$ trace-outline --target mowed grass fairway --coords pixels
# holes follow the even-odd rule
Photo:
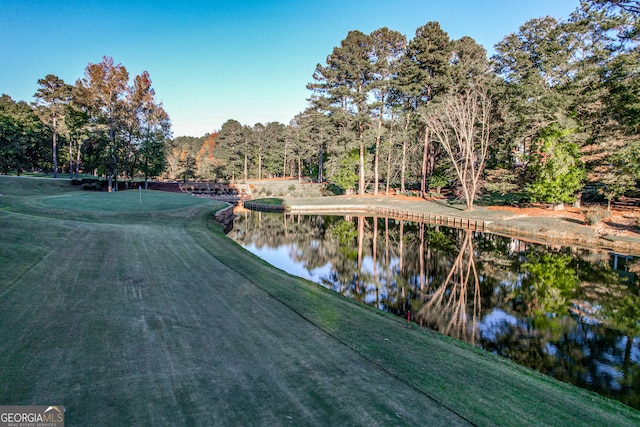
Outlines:
[[[142,204],[138,190],[115,193],[82,193],[59,181],[0,177],[0,405],[33,404],[66,406],[66,425],[102,426],[129,425],[461,425],[639,425],[640,413],[620,404],[551,379],[438,334],[415,327],[409,328],[399,319],[356,304],[326,290],[268,266],[225,237],[210,215],[224,205],[179,194],[142,191]]]

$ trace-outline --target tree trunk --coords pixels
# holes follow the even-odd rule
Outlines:
[[[76,143],[76,179],[80,178],[79,177],[79,173],[80,157],[80,144],[78,140]]]
[[[109,192],[118,191],[118,184],[117,179],[118,175],[117,168],[117,152],[115,138],[115,132],[111,123],[110,126],[110,137],[112,153],[113,163],[110,173]],[[113,181],[115,178],[115,184]]]
[[[401,173],[401,193],[403,194],[406,192],[405,181],[406,162],[407,140],[407,134],[410,121],[410,115],[411,114],[407,113],[407,118],[405,124],[405,134],[403,138],[402,152]]]
[[[322,143],[319,147],[319,155],[318,153],[319,158],[318,177],[318,183],[322,183],[323,181],[323,159],[324,155]]]
[[[386,181],[386,185],[385,194],[388,195],[390,194],[391,171],[391,163],[392,151],[391,134],[390,136],[389,147],[387,155],[387,166]]]
[[[364,131],[362,123],[359,126],[359,139],[360,143],[359,158],[359,180],[358,195],[365,195],[365,151],[363,135]]]
[[[52,140],[53,160],[53,177],[57,179],[57,123],[55,115],[54,114],[53,121],[53,131]]]
[[[283,171],[283,178],[286,179],[287,159],[287,147],[286,142],[285,140],[284,152]]]
[[[576,208],[580,208],[581,206],[581,202],[582,192],[578,192],[578,194],[576,194],[574,204],[573,202],[573,207]]]
[[[380,139],[380,135],[377,135],[376,140],[375,146],[374,161],[374,195],[377,195],[379,191],[379,151]]]
[[[245,150],[244,159],[244,179],[245,183],[248,178],[248,161],[246,152]]]
[[[374,159],[374,195],[377,195],[379,191],[379,150],[381,138],[381,132],[383,111],[383,107],[381,107],[380,112],[378,119],[377,133],[376,137]]]
[[[133,188],[131,187],[130,186],[130,182],[131,180],[131,185],[132,187],[132,176],[130,168],[131,146],[131,137],[129,134],[129,140],[127,146],[127,154],[125,170],[125,189]]]
[[[69,140],[69,176],[71,180],[73,177],[73,153],[72,149],[73,141],[70,137]]]
[[[423,157],[422,168],[421,191],[421,197],[426,199],[427,183],[427,162],[429,150],[429,131],[428,127],[425,127],[424,132],[424,144]]]

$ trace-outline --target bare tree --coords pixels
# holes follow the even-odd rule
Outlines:
[[[456,173],[466,204],[466,211],[472,211],[475,197],[481,185],[481,178],[488,152],[491,127],[491,101],[485,89],[473,88],[461,93],[453,93],[442,95],[438,107],[420,113],[435,140],[441,143]]]

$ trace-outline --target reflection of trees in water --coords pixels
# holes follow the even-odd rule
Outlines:
[[[597,391],[614,388],[620,399],[631,406],[640,407],[640,397],[637,393],[640,389],[640,341],[636,337],[640,336],[640,296],[638,286],[626,276],[621,277],[611,269],[599,269],[590,276],[590,281],[581,282],[581,290],[588,298],[586,303],[581,301],[576,310],[577,314],[594,320],[602,329],[601,334],[608,338],[604,346],[601,341],[596,344],[586,336],[584,342],[587,349],[583,355],[592,362],[587,366],[597,366],[608,360],[617,368],[607,371],[589,370],[589,377],[593,380],[589,387]],[[589,300],[597,302],[597,305],[593,304]],[[600,279],[594,281],[594,276]]]
[[[579,282],[577,273],[571,262],[572,257],[559,253],[552,253],[545,250],[534,250],[530,247],[523,247],[518,255],[518,262],[513,264],[516,271],[515,280],[501,283],[495,294],[504,302],[498,307],[517,321],[510,322],[504,321],[492,330],[486,331],[487,336],[481,336],[483,347],[517,362],[565,381],[569,380],[569,372],[580,366],[573,362],[580,351],[577,341],[568,335],[577,332],[574,327],[577,321],[569,316],[569,308],[576,295]]]
[[[618,399],[634,407],[640,407],[640,354],[638,321],[640,306],[636,284],[612,269],[607,256],[566,248],[553,252],[541,246],[531,246],[524,252],[518,269],[520,281],[502,284],[496,293],[506,301],[500,308],[520,319],[516,322],[502,324],[500,333],[482,341],[484,348],[554,377]]]
[[[329,235],[330,235],[336,250],[335,255],[332,261],[333,270],[325,283],[334,290],[352,298],[361,301],[360,274],[362,254],[362,247],[364,228],[364,224],[360,220],[357,226],[352,218],[348,217],[333,223],[329,229]]]
[[[481,309],[480,292],[480,283],[478,273],[476,269],[472,236],[472,232],[465,230],[459,247],[459,253],[452,263],[450,271],[444,280],[438,285],[434,284],[426,294],[426,300],[416,315],[416,320],[421,324],[425,323],[432,328],[453,337],[469,342],[474,343]]]
[[[549,253],[539,254],[534,252],[521,267],[523,273],[527,272],[521,285],[514,293],[525,305],[526,314],[532,318],[543,317],[548,313],[564,316],[568,314],[570,300],[575,296],[579,283],[577,272],[572,267],[572,256]]]
[[[241,215],[235,223],[232,238],[244,245],[252,244],[259,248],[277,248],[287,245],[290,257],[310,271],[324,266],[328,271],[319,279],[324,285],[343,294],[405,317],[409,309],[418,322],[558,378],[619,399],[635,407],[640,407],[640,338],[640,295],[637,277],[630,271],[622,272],[612,267],[635,269],[634,261],[617,258],[607,253],[569,248],[551,248],[502,237],[384,218],[344,217],[261,214],[251,212]]]

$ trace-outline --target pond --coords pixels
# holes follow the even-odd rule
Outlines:
[[[250,251],[280,269],[315,282],[351,298],[397,315],[416,323],[464,341],[556,378],[613,398],[640,409],[640,324],[639,259],[603,251],[535,244],[500,236],[407,221],[357,216],[330,216],[269,213],[238,210],[234,225],[228,236]]]

